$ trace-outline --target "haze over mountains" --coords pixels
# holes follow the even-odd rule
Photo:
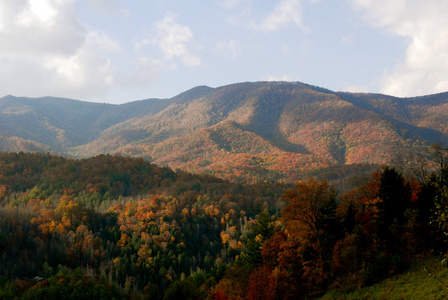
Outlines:
[[[44,151],[76,157],[87,157],[107,153],[119,153],[124,155],[139,156],[158,164],[200,173],[207,173],[229,179],[253,181],[260,180],[295,180],[318,169],[343,165],[350,166],[364,163],[373,164],[387,164],[397,155],[421,152],[432,143],[448,143],[448,93],[409,98],[400,98],[377,94],[360,94],[337,92],[296,82],[257,82],[253,83],[239,83],[216,88],[202,86],[194,88],[170,99],[149,99],[118,105],[92,103],[52,97],[30,98],[7,96],[0,99],[0,151]]]

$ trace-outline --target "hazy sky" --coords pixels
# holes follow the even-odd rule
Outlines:
[[[120,103],[149,98],[169,98],[198,85],[216,87],[237,82],[273,80],[299,81],[337,91],[379,92],[399,96],[413,96],[448,91],[448,0],[188,0],[0,0],[0,97],[8,94],[33,97],[50,95],[97,102]]]

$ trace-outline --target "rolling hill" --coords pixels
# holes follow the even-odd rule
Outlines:
[[[92,103],[60,98],[30,98],[7,96],[0,99],[0,151],[43,151],[77,157],[88,157],[106,153],[119,153],[123,155],[143,157],[153,163],[234,180],[257,181],[293,181],[317,170],[339,166],[379,165],[389,163],[397,156],[421,152],[432,143],[448,143],[448,93],[410,98],[400,98],[378,94],[361,94],[332,91],[297,82],[257,82],[253,83],[240,83],[214,88],[204,86],[196,87],[170,99],[149,99],[118,105]]]

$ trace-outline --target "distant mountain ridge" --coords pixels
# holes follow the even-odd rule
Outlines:
[[[78,157],[94,156],[104,153],[118,153],[131,156],[139,156],[158,164],[200,173],[206,173],[229,179],[251,181],[266,180],[271,181],[282,180],[293,181],[321,168],[362,164],[388,164],[396,155],[420,152],[433,143],[448,143],[448,93],[408,98],[400,98],[378,94],[336,92],[298,82],[245,82],[214,88],[203,86],[196,87],[169,99],[154,99],[142,100],[119,105],[92,103],[53,97],[31,98],[8,96],[0,98],[0,151],[42,151]]]

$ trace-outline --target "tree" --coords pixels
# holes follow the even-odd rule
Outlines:
[[[263,265],[263,266],[257,268],[252,271],[250,275],[247,290],[246,299],[253,300],[259,299],[272,300],[276,299],[275,290],[275,277],[274,279],[271,269],[267,266]]]
[[[319,182],[311,178],[306,181],[301,181],[296,184],[296,189],[287,191],[282,198],[289,204],[283,210],[281,219],[286,226],[286,231],[291,239],[299,239],[310,240],[315,244],[315,248],[317,252],[317,258],[323,262],[323,255],[324,219],[330,217],[335,211],[336,207],[327,212],[325,211],[327,207],[335,203],[336,191],[325,181]]]
[[[336,219],[336,191],[325,181],[319,182],[312,178],[305,181],[301,181],[297,183],[295,189],[287,191],[283,196],[283,200],[287,202],[287,206],[283,210],[281,219],[285,226],[285,230],[287,237],[284,248],[299,254],[298,260],[303,260],[303,278],[308,284],[308,289],[317,290],[321,287],[325,280],[326,268],[330,265],[331,255],[333,251],[333,247],[342,231],[341,222]],[[280,258],[285,255],[279,253]]]
[[[259,215],[254,227],[252,228],[250,237],[246,241],[244,250],[242,252],[238,260],[245,268],[249,271],[256,267],[262,263],[262,244],[271,237],[274,233],[274,229],[272,219],[270,214],[266,210]]]
[[[409,185],[405,183],[404,177],[393,168],[386,167],[383,172],[381,177],[380,186],[378,193],[378,197],[382,200],[379,204],[379,232],[378,232],[380,239],[385,240],[390,251],[395,252],[400,250],[400,242],[403,232],[403,227],[405,223],[405,211],[410,207],[410,189]]]
[[[199,291],[198,287],[196,287],[192,281],[188,279],[186,279],[182,281],[177,281],[169,287],[165,293],[163,300],[169,300],[171,299],[176,300],[192,300],[199,299]]]
[[[431,178],[432,187],[428,187],[428,189],[422,190],[428,193],[420,196],[427,196],[424,198],[429,198],[433,197],[431,205],[433,206],[433,216],[429,218],[439,232],[441,240],[445,242],[445,245],[441,245],[438,247],[446,248],[440,250],[447,250],[446,242],[448,234],[448,148],[443,148],[440,144],[433,146],[433,156],[438,164],[438,170]],[[426,202],[427,206],[430,203]]]

